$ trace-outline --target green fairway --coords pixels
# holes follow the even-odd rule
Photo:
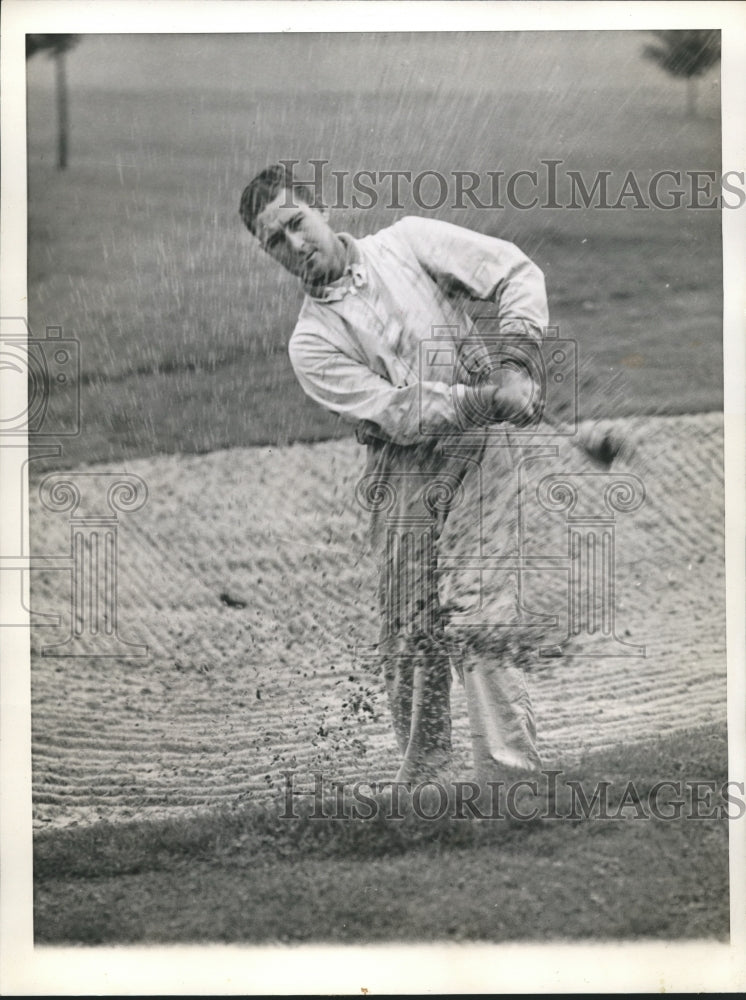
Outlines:
[[[301,300],[301,290],[254,247],[236,215],[240,191],[252,173],[278,157],[308,159],[328,159],[328,171],[384,170],[491,171],[544,170],[541,160],[561,160],[561,173],[576,169],[590,186],[597,171],[609,171],[613,200],[630,170],[644,187],[657,170],[719,170],[719,124],[712,82],[699,120],[684,120],[677,86],[638,57],[645,37],[621,33],[597,40],[546,36],[538,49],[551,71],[541,87],[525,67],[525,53],[511,36],[465,41],[443,39],[415,77],[405,57],[406,43],[314,39],[301,51],[315,67],[319,86],[299,88],[272,72],[271,52],[284,52],[281,39],[261,52],[236,37],[212,53],[225,52],[219,73],[195,41],[162,50],[159,72],[177,74],[168,87],[133,73],[125,55],[155,65],[152,40],[86,38],[70,56],[73,128],[70,169],[55,171],[53,100],[36,63],[29,93],[29,319],[37,336],[52,324],[81,342],[82,434],[65,442],[64,464],[174,451],[197,452],[239,445],[314,440],[350,431],[304,398],[290,368],[285,349]],[[368,210],[333,212],[337,227],[365,235],[409,213],[429,214],[515,241],[546,271],[552,322],[579,344],[581,411],[588,416],[714,410],[722,405],[720,216],[716,210],[634,208],[629,198],[619,210],[445,207],[429,213],[416,206],[407,188],[399,210],[386,207],[383,190],[379,204]],[[375,55],[377,71],[371,78],[348,76],[367,43],[366,67]],[[446,64],[459,71],[457,80],[439,85],[436,71]],[[193,62],[188,80],[181,65],[187,53]]]

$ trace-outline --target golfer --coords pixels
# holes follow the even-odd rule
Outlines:
[[[522,425],[535,417],[539,392],[527,366],[489,364],[487,381],[473,364],[475,328],[465,309],[468,298],[491,302],[501,336],[539,340],[549,320],[542,272],[514,244],[437,220],[409,216],[375,234],[358,239],[330,228],[327,211],[283,164],[264,169],[243,191],[239,214],[264,251],[302,282],[306,294],[289,346],[290,361],[305,394],[325,408],[357,426],[359,441],[368,445],[366,474],[361,481],[372,514],[371,537],[379,568],[380,650],[394,730],[402,758],[396,781],[430,781],[449,774],[451,747],[450,693],[452,658],[447,644],[438,587],[438,555],[447,518],[462,489],[495,476],[481,477],[481,464],[510,449],[488,449],[480,427]],[[490,780],[540,768],[533,714],[522,665],[504,642],[490,649],[472,650],[458,669],[464,679],[477,777]],[[422,349],[434,337],[455,356],[472,360],[443,369],[441,352]],[[426,533],[391,532],[390,524],[422,523],[427,518]]]

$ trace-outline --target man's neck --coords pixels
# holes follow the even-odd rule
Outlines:
[[[335,287],[339,284],[345,284],[344,279],[349,279],[349,273],[352,265],[358,262],[361,257],[352,237],[345,233],[338,233],[338,238],[344,249],[344,257],[338,270],[315,283],[308,283],[304,285],[305,291],[313,297],[320,297],[326,288]]]

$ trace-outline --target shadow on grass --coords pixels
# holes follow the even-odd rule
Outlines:
[[[727,747],[723,731],[710,727],[625,749],[623,761],[618,752],[607,751],[554,778],[541,774],[534,789],[516,786],[512,804],[505,799],[505,789],[494,788],[477,798],[470,783],[419,786],[410,791],[376,790],[362,784],[359,796],[325,783],[322,794],[278,795],[272,799],[233,810],[224,808],[192,817],[122,824],[98,823],[86,828],[41,832],[34,841],[34,873],[37,880],[60,878],[92,878],[160,870],[182,860],[229,861],[243,857],[294,858],[378,858],[399,855],[423,847],[462,849],[494,844],[505,847],[557,823],[587,826],[590,837],[601,834],[605,824],[657,818],[651,807],[651,793],[662,815],[675,819],[671,793],[660,800],[655,786],[662,781],[708,781],[720,788],[727,779]],[[604,797],[593,805],[593,797],[600,787]],[[712,798],[712,813],[719,809],[717,798]]]
[[[432,785],[417,805],[406,795],[395,810],[388,794],[377,794],[370,819],[351,818],[357,803],[351,794],[274,801],[233,812],[225,810],[191,818],[43,833],[35,845],[35,938],[38,943],[186,942],[363,943],[373,942],[670,939],[728,936],[728,823],[718,808],[710,810],[709,821],[691,821],[686,812],[668,821],[641,818],[657,781],[708,781],[720,787],[727,776],[725,735],[714,726],[624,750],[595,755],[572,773],[563,773],[556,794],[533,801],[544,807],[535,818],[522,820],[504,810],[502,819],[457,818],[455,793],[448,796],[446,809],[436,819],[438,794]],[[581,784],[589,801],[601,781],[608,784],[607,809],[613,818],[568,815],[568,782]]]

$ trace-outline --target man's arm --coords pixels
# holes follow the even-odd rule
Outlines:
[[[385,438],[402,445],[416,444],[433,435],[451,433],[502,421],[523,422],[531,405],[531,390],[524,375],[507,370],[497,385],[474,387],[436,382],[419,382],[411,385],[396,387],[363,364],[345,354],[314,333],[297,330],[290,341],[289,354],[298,381],[306,394],[325,408],[354,423],[366,422],[379,428]]]
[[[549,320],[543,272],[519,248],[512,243],[439,220],[406,216],[389,230],[404,239],[425,271],[445,290],[455,282],[475,298],[496,303],[499,329],[502,333],[521,334],[540,337]]]

